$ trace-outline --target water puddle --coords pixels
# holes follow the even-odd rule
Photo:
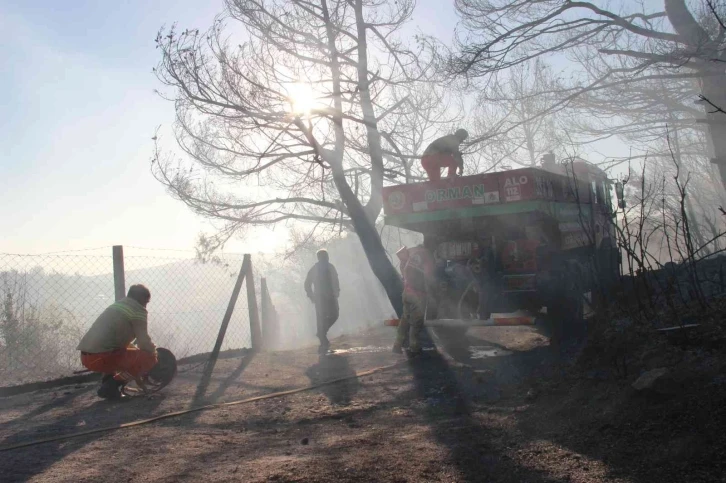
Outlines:
[[[490,346],[471,346],[469,349],[471,359],[483,359],[493,357],[497,357],[510,355],[513,352],[503,349]],[[331,351],[330,354],[340,355],[355,354],[378,353],[383,353],[390,352],[391,348],[387,346],[365,346],[361,347],[355,347],[336,349]],[[435,350],[435,347],[424,347],[422,350],[427,351]]]
[[[492,357],[496,357],[510,355],[511,351],[506,350],[489,346],[473,346],[469,348],[469,350],[471,359],[483,359]]]
[[[350,354],[375,353],[390,352],[391,346],[382,347],[378,346],[365,346],[363,347],[355,347],[340,349],[334,349],[329,353],[339,355]],[[434,347],[423,347],[422,350],[425,351],[432,351],[437,349]]]
[[[362,347],[354,347],[342,349],[336,349],[331,352],[334,354],[348,354],[371,353],[386,352],[391,350],[391,347],[368,346]]]

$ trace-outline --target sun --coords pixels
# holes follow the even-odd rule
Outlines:
[[[316,95],[312,88],[309,84],[299,82],[288,85],[288,99],[290,103],[290,109],[293,114],[303,116],[309,116],[312,110],[316,107],[317,103]]]

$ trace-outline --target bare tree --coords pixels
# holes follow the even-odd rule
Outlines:
[[[623,162],[642,161],[650,179],[659,179],[664,176],[673,177],[676,167],[690,179],[690,193],[698,193],[698,197],[690,196],[685,198],[694,235],[697,240],[705,240],[704,231],[717,233],[723,218],[715,208],[726,201],[720,183],[713,181],[719,176],[709,158],[708,140],[709,134],[703,122],[703,111],[692,102],[699,95],[694,81],[653,79],[649,81],[644,81],[626,89],[621,88],[585,93],[573,101],[569,108],[568,132],[577,133],[580,139],[587,138],[595,140],[616,137],[631,147],[631,155],[626,158],[611,158],[605,164],[612,167]],[[669,182],[666,186],[666,199],[676,199],[680,196],[673,184]],[[619,109],[621,114],[613,116]]]
[[[406,104],[408,109],[402,109],[397,117],[391,118],[394,123],[388,132],[382,134],[386,140],[395,139],[389,149],[384,148],[384,156],[394,164],[398,158],[402,164],[406,182],[426,180],[426,176],[419,162],[425,148],[434,136],[442,132],[452,132],[459,127],[464,118],[464,93],[454,89],[445,89],[432,83],[421,83],[414,92],[407,93],[405,99],[395,99]],[[394,175],[399,173],[390,173]]]
[[[485,169],[492,169],[498,166],[507,167],[513,163],[519,166],[536,166],[544,154],[557,151],[564,155],[564,145],[569,142],[563,135],[554,113],[544,116],[538,114],[547,110],[552,101],[552,93],[556,88],[557,82],[547,64],[540,58],[511,67],[506,71],[497,73],[487,80],[487,86],[476,94],[476,107],[472,114],[475,124],[475,132],[488,133],[490,137],[477,150]]]
[[[724,78],[726,66],[726,30],[720,16],[724,7],[711,1],[699,4],[678,0],[663,0],[663,9],[650,10],[641,2],[622,2],[618,9],[609,8],[609,2],[556,0],[457,0],[456,5],[469,36],[461,42],[460,53],[451,65],[456,72],[475,77],[485,76],[542,57],[566,58],[581,68],[571,74],[564,88],[557,90],[558,97],[539,116],[575,105],[606,113],[606,121],[601,136],[610,136],[625,132],[661,133],[665,119],[656,115],[658,111],[676,112],[680,123],[687,119],[702,118],[707,127],[712,162],[718,165],[722,180],[726,179],[726,116],[714,109],[700,109],[690,104],[699,93],[715,105],[726,105]],[[662,97],[662,88],[671,91],[669,96]],[[635,119],[628,114],[639,114]],[[654,90],[654,81],[659,87]]]
[[[165,95],[175,103],[177,117],[175,127],[176,141],[188,157],[178,161],[157,151],[152,172],[172,193],[197,213],[224,223],[217,234],[202,241],[207,249],[216,249],[248,227],[293,223],[292,227],[303,224],[307,238],[326,238],[351,228],[359,237],[373,271],[384,286],[394,308],[400,313],[401,280],[386,254],[374,224],[382,209],[381,189],[385,178],[410,178],[411,150],[422,140],[412,139],[407,127],[417,115],[422,83],[432,71],[421,49],[410,49],[399,38],[400,29],[410,18],[416,3],[412,0],[390,2],[376,0],[226,0],[226,11],[207,32],[171,29],[160,33],[156,42],[162,58],[156,70],[159,80],[173,91]],[[423,131],[437,128],[431,116]],[[433,115],[431,106],[420,111]]]

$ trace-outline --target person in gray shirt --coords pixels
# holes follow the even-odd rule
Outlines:
[[[336,269],[329,261],[329,255],[326,250],[322,249],[317,252],[318,262],[310,269],[307,275],[304,286],[308,298],[315,304],[317,323],[317,336],[320,341],[319,354],[326,354],[330,344],[326,334],[339,317],[339,310],[338,299],[340,292],[339,280]]]

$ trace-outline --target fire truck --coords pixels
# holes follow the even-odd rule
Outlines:
[[[428,297],[426,325],[434,327],[439,335],[460,336],[470,327],[493,325],[530,325],[545,319],[554,331],[575,330],[582,321],[584,304],[593,296],[603,293],[620,275],[619,257],[614,230],[614,207],[611,197],[612,184],[605,173],[594,165],[579,159],[556,164],[552,156],[540,166],[415,183],[388,186],[383,188],[385,224],[423,234],[423,246],[432,252],[436,261],[435,292]]]

